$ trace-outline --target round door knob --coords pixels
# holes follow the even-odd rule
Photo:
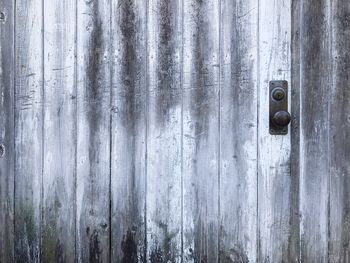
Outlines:
[[[291,119],[291,118],[290,114],[286,111],[279,111],[275,113],[272,119],[272,121],[276,126],[280,126],[281,127],[286,126],[290,123]]]

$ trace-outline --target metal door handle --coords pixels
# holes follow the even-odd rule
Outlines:
[[[269,104],[269,117],[270,115],[269,121],[270,135],[286,135],[288,132],[288,127],[287,127],[291,120],[291,116],[288,110],[288,82],[283,80],[273,80],[275,81],[270,81],[269,86],[270,93]]]
[[[272,118],[272,122],[277,126],[281,127],[286,126],[290,123],[291,119],[291,115],[286,111],[282,111],[284,110],[276,112]]]

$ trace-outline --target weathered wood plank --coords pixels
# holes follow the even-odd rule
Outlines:
[[[257,90],[257,80],[258,58],[257,53],[258,21],[258,1],[241,1],[223,0],[221,8],[222,15],[221,20],[222,27],[221,36],[221,86],[220,129],[221,133],[220,142],[220,253],[220,262],[256,262],[257,258]]]
[[[75,41],[76,9],[75,0],[55,0],[45,2],[44,7],[44,63],[45,67],[44,74],[44,110],[43,147],[44,151],[43,170],[43,211],[42,234],[42,261],[47,262],[75,262],[75,194],[76,152],[76,101],[75,78]]]
[[[303,262],[328,262],[328,222],[329,162],[329,150],[328,146],[329,134],[329,91],[331,88],[331,71],[330,54],[331,50],[330,33],[330,1],[326,0],[320,1],[302,1],[301,26],[301,101],[300,112],[301,116],[300,161],[301,172],[300,177],[301,240],[301,258]]]
[[[14,80],[14,33],[14,1],[2,0],[0,2],[0,91],[0,177],[0,262],[13,262],[14,258],[14,226],[13,222],[14,216]]]
[[[181,144],[182,140],[181,133],[181,118],[182,114],[181,99],[181,67],[182,33],[181,22],[182,8],[181,1],[150,0],[148,6],[147,44],[148,56],[148,66],[147,125],[147,245],[147,260],[154,262],[180,262],[182,253],[181,248]]]
[[[77,26],[78,30],[77,39],[77,123],[77,230],[77,246],[78,262],[106,262],[110,260],[110,95],[111,91],[110,66],[110,19],[111,5],[109,0],[97,1],[89,1],[79,0],[77,7]]]
[[[293,248],[290,246],[297,243],[290,239],[295,236],[293,232],[297,231],[290,225],[292,207],[293,203],[290,199],[293,189],[291,186],[295,177],[290,177],[290,133],[290,128],[288,135],[280,136],[274,136],[269,134],[269,116],[268,112],[269,104],[269,81],[274,80],[287,80],[290,85],[291,57],[290,49],[291,47],[291,0],[278,1],[272,0],[262,0],[259,4],[259,40],[258,44],[259,56],[259,82],[258,86],[259,94],[258,98],[259,102],[258,116],[259,120],[258,131],[258,188],[259,252],[258,256],[260,262],[298,262],[299,254],[292,254]],[[289,98],[290,96],[290,91],[293,87],[289,87]]]
[[[41,224],[42,166],[42,140],[43,132],[42,128],[43,116],[43,49],[42,32],[43,24],[42,17],[43,13],[41,0],[18,0],[16,4],[15,52],[16,56],[15,71],[15,99],[15,175],[15,254],[16,262],[39,262],[41,255],[40,245],[41,243]]]
[[[299,190],[300,180],[300,95],[301,91],[300,86],[300,63],[301,61],[300,56],[301,52],[300,45],[300,28],[301,6],[301,0],[293,0],[291,8],[291,72],[290,95],[289,99],[291,107],[292,119],[290,126],[291,138],[290,174],[291,180],[289,195],[290,208],[289,221],[290,229],[288,239],[289,237],[289,244],[288,253],[296,256],[292,258],[296,258],[300,262],[300,205],[299,195],[300,189]]]
[[[217,262],[219,254],[218,240],[219,228],[219,163],[220,159],[219,152],[219,95],[220,33],[220,1],[184,1],[184,13],[183,30],[184,34],[183,73],[183,193],[183,246],[184,254],[183,261],[188,262]]]
[[[350,156],[350,84],[350,33],[349,29],[350,9],[350,2],[342,0],[332,1],[332,8],[330,17],[332,25],[332,36],[333,44],[332,59],[328,63],[333,62],[333,74],[332,83],[329,90],[329,107],[330,113],[329,118],[329,140],[330,168],[329,219],[328,218],[329,225],[329,257],[328,262],[350,262],[350,196],[349,192],[350,182],[350,168],[349,164]]]
[[[129,263],[145,262],[145,202],[146,196],[145,189],[146,177],[145,170],[146,138],[146,68],[146,28],[147,2],[142,0],[120,0],[113,2],[112,13],[112,25],[113,60],[112,108],[111,134],[112,138],[111,175],[111,204],[112,234],[111,238],[112,250],[112,261]]]

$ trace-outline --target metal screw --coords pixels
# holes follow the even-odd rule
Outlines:
[[[5,21],[5,19],[6,17],[4,12],[0,12],[0,21]]]
[[[5,146],[2,144],[0,144],[0,158],[4,157],[5,153]]]
[[[282,100],[285,96],[285,91],[281,88],[275,88],[272,93],[272,97],[276,100],[278,101]]]

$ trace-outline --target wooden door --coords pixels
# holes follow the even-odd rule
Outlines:
[[[43,0],[0,0],[0,262],[225,262],[239,263],[256,262],[272,263],[285,262],[350,262],[350,74],[350,3],[344,0]],[[289,88],[289,110],[293,118],[287,135],[270,135],[269,130],[269,84],[270,80],[287,80]]]

